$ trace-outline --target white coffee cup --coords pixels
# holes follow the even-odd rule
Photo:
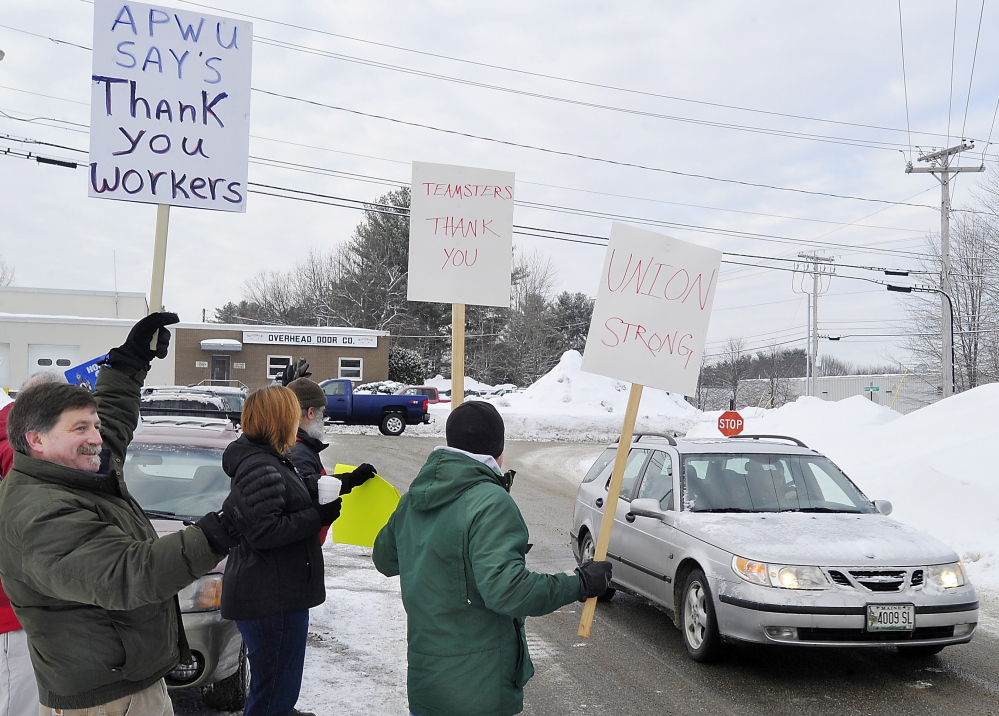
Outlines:
[[[335,500],[340,496],[341,484],[341,480],[333,475],[322,475],[318,481],[318,500],[320,504],[326,504]]]

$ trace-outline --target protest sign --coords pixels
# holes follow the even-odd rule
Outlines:
[[[95,0],[91,104],[89,193],[91,197],[238,212],[246,211],[252,35],[251,23],[190,11],[118,0]]]
[[[514,174],[510,172],[413,161],[410,218],[410,237],[408,291],[408,300],[507,307],[510,303],[514,190]]]
[[[718,278],[722,253],[650,231],[615,223],[612,228],[584,353],[582,369],[588,372],[692,396],[696,389],[711,308]]]
[[[674,239],[658,233],[615,223],[612,227],[584,352],[582,370],[632,383],[619,442],[622,446],[631,444],[644,385],[689,395],[695,393],[711,308],[720,270],[721,252]],[[605,561],[629,451],[618,449],[593,557],[597,561]],[[589,598],[583,606],[578,635],[589,638],[596,607],[596,598]]]
[[[369,547],[373,547],[375,538],[380,530],[385,526],[398,504],[401,495],[392,485],[379,476],[375,475],[342,497],[341,515],[332,524],[332,540],[336,543]],[[334,475],[352,472],[357,467],[338,463],[334,469]]]

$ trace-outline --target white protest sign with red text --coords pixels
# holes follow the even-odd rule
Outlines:
[[[507,307],[510,303],[514,174],[510,172],[419,162],[412,163],[408,300]]]
[[[252,24],[193,11],[119,0],[95,0],[90,135],[89,196],[100,198],[238,212],[246,211],[252,35]]]
[[[722,253],[650,231],[615,223],[612,228],[584,353],[582,369],[588,372],[691,396],[695,393],[714,294],[716,290]]]

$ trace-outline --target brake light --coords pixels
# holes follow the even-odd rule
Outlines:
[[[429,400],[425,397],[422,402],[422,410],[426,411],[428,408]]]

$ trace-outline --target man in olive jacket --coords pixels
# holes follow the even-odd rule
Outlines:
[[[42,706],[72,714],[79,710],[102,705],[107,713],[173,714],[163,678],[187,651],[176,592],[211,570],[234,544],[218,515],[210,512],[194,526],[160,538],[124,484],[123,467],[126,450],[138,421],[141,385],[152,358],[166,356],[170,333],[164,327],[178,321],[176,314],[160,313],[144,317],[132,329],[125,344],[110,351],[108,364],[101,369],[94,396],[79,386],[50,383],[33,387],[20,393],[8,419],[8,435],[15,451],[13,468],[0,485],[0,574],[3,586],[26,633]]]
[[[386,576],[400,575],[403,602],[408,616],[408,691],[410,711],[418,716],[508,716],[523,711],[523,687],[534,673],[524,631],[524,617],[545,615],[573,601],[603,594],[610,582],[610,563],[586,562],[573,573],[543,574],[527,570],[528,529],[509,491],[513,473],[501,473],[505,429],[498,411],[489,403],[475,400],[453,409],[446,424],[447,446],[434,450],[392,516],[376,538],[373,554],[374,566]]]

